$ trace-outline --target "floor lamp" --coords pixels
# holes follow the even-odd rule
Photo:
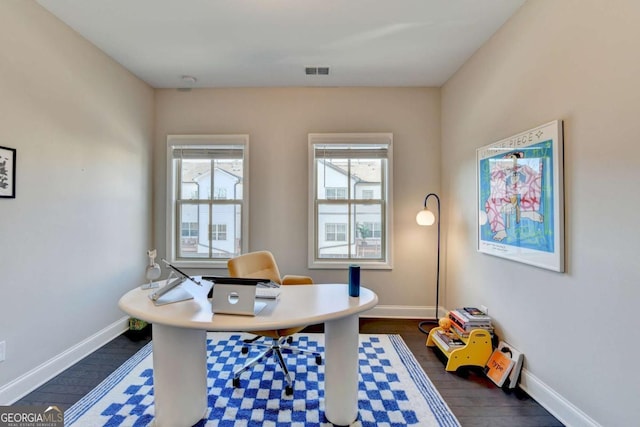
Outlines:
[[[438,324],[439,302],[439,292],[440,270],[440,243],[441,239],[440,228],[440,198],[434,193],[429,193],[424,200],[424,207],[416,216],[416,221],[418,225],[425,226],[432,226],[436,220],[435,214],[427,208],[428,199],[433,196],[436,200],[437,204],[437,262],[436,285],[436,298],[435,317],[432,321],[431,319],[422,321],[418,326],[418,327],[423,333],[428,334],[429,332],[422,328],[424,324]]]

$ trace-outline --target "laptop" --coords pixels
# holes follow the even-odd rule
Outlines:
[[[214,283],[211,293],[212,301],[212,312],[215,314],[229,314],[251,316],[255,316],[266,307],[267,303],[260,301],[256,301],[256,289],[258,283],[262,283],[265,279],[250,279],[236,278],[214,277],[203,277],[203,279]]]

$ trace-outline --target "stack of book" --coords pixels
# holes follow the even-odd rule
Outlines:
[[[468,338],[471,330],[478,329],[483,329],[488,331],[493,337],[493,329],[491,317],[475,307],[465,307],[453,310],[449,312],[449,318],[451,321],[452,325],[451,329],[459,336],[463,338]]]
[[[437,342],[438,346],[443,350],[447,352],[453,351],[453,350],[464,347],[466,344],[454,333],[450,331],[436,330],[432,335],[432,339]]]

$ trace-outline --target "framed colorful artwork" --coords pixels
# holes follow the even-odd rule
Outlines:
[[[16,166],[16,149],[9,148],[0,146],[0,198],[15,198],[15,188]]]
[[[477,149],[478,251],[543,268],[564,273],[564,214],[563,191],[563,136],[562,121],[556,120]]]

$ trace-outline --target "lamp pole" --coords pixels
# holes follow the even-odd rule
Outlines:
[[[428,324],[438,324],[439,302],[439,292],[440,270],[440,245],[441,241],[440,220],[440,200],[437,194],[433,193],[429,193],[424,200],[424,208],[416,215],[416,220],[419,225],[428,226],[433,224],[437,220],[437,257],[436,280],[436,299],[435,316],[433,320],[425,320],[419,323],[418,327],[423,333],[428,334],[429,332],[423,329],[423,325]],[[430,197],[435,197],[437,204],[437,218],[435,218],[434,214],[427,209],[427,204]]]

